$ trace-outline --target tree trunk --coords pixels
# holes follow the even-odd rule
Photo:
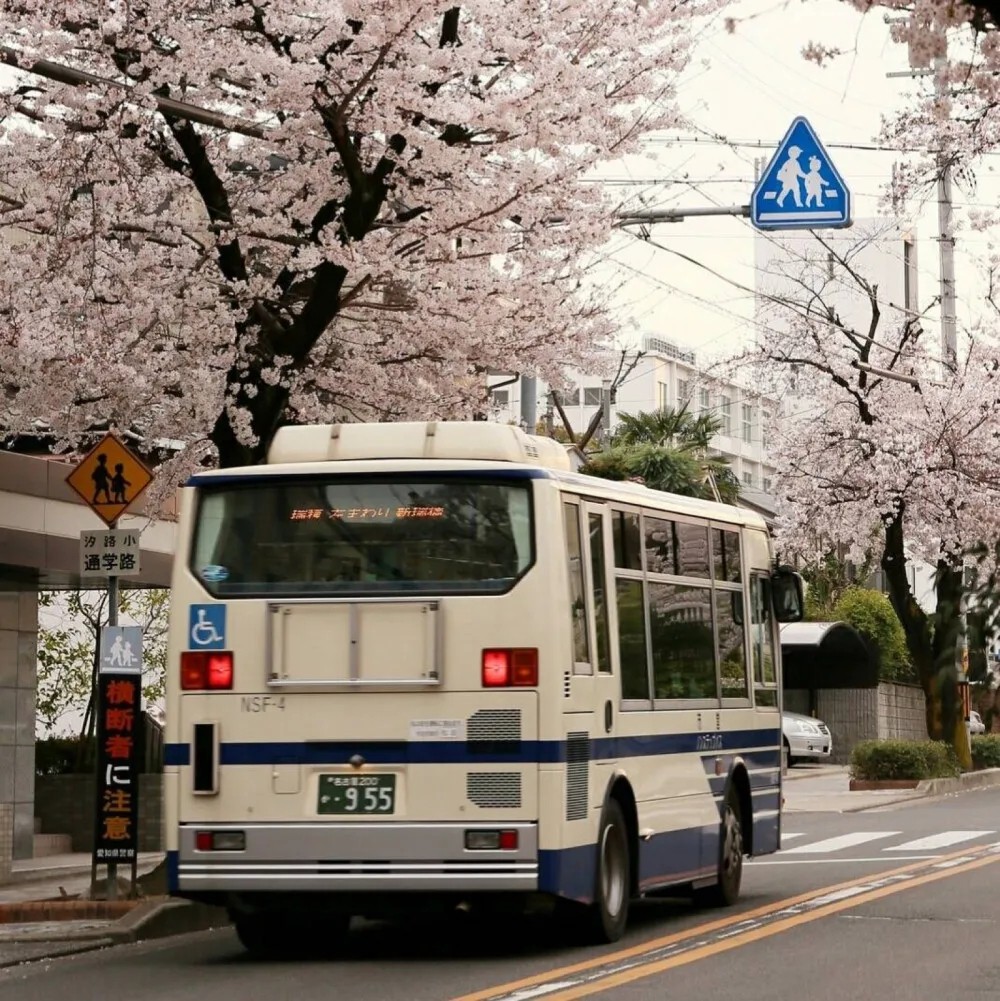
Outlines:
[[[963,583],[962,570],[943,558],[938,564],[935,585],[937,605],[933,623],[915,600],[907,576],[904,543],[905,504],[900,503],[896,512],[884,521],[884,546],[881,563],[889,589],[890,600],[904,631],[908,650],[913,660],[925,698],[927,734],[932,739],[947,742],[953,747],[963,770],[972,770],[971,753],[959,696],[956,657],[961,631],[961,602]]]

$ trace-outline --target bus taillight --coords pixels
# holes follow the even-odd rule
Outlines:
[[[210,652],[198,651],[183,651],[180,656],[181,689],[186,691],[201,690],[231,690],[233,685],[233,654],[229,651]]]
[[[538,685],[538,652],[536,648],[517,648],[515,649],[485,649],[482,654],[482,686],[487,687],[530,687]]]

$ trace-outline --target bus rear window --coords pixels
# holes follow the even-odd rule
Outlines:
[[[508,590],[533,562],[530,483],[522,481],[392,479],[356,481],[343,477],[314,477],[204,486],[199,494],[190,568],[214,596],[341,596],[404,593],[498,593]]]

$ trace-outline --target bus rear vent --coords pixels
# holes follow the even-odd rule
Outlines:
[[[521,776],[519,772],[469,772],[467,776],[467,798],[480,808],[520,808],[522,799]]]
[[[519,742],[521,738],[521,709],[503,709],[489,710],[483,709],[475,712],[467,719],[466,738],[468,743],[483,742]]]
[[[575,732],[567,734],[567,787],[566,820],[586,819],[588,810],[588,791],[590,738],[587,732]]]

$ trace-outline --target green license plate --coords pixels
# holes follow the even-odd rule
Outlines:
[[[335,775],[323,774],[319,776],[319,791],[318,814],[378,815],[394,813],[396,778],[394,774]]]

